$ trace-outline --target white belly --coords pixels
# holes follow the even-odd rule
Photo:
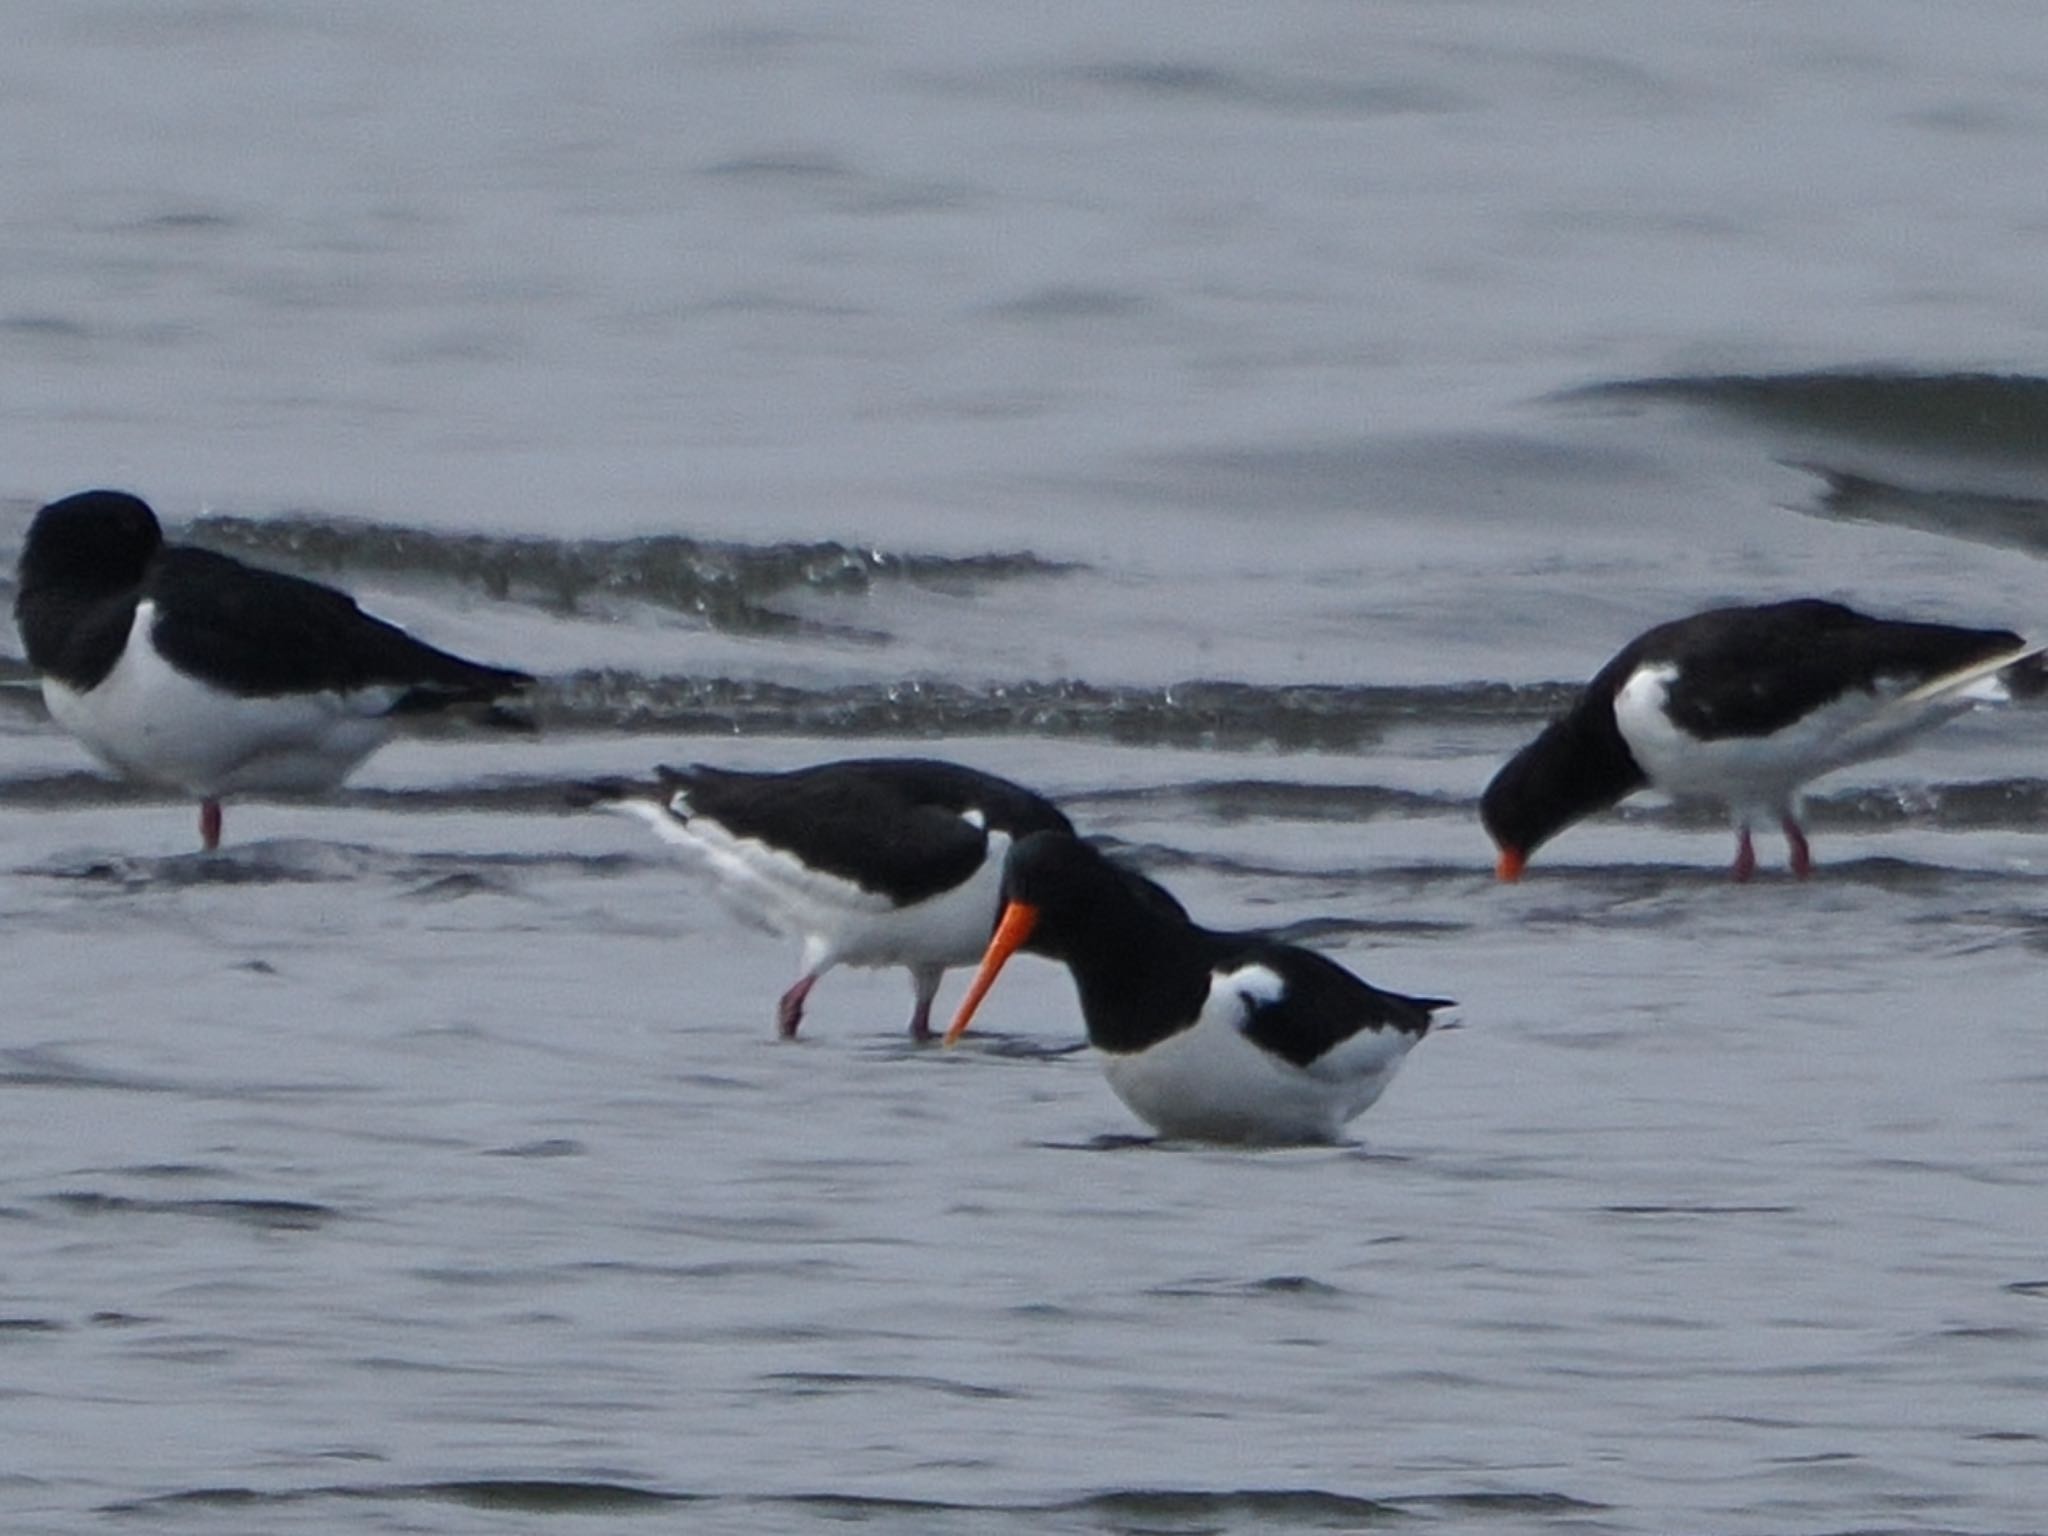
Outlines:
[[[1641,667],[1615,695],[1615,722],[1632,755],[1654,787],[1678,798],[1698,797],[1726,802],[1739,821],[1751,815],[1779,815],[1790,809],[1802,784],[1839,766],[1888,754],[1916,734],[1971,707],[1976,700],[1964,694],[1906,700],[1898,695],[1853,691],[1767,737],[1726,737],[1702,741],[1681,732],[1663,709],[1675,669],[1669,663]]]
[[[1111,1087],[1133,1112],[1166,1137],[1231,1143],[1275,1145],[1330,1142],[1381,1095],[1417,1036],[1392,1029],[1363,1031],[1306,1067],[1298,1067],[1254,1045],[1241,1031],[1246,1009],[1237,974],[1217,977],[1196,1024],[1139,1053],[1104,1053],[1104,1071]]]
[[[756,840],[735,837],[713,819],[699,816],[682,822],[659,805],[642,799],[613,802],[607,808],[639,816],[711,881],[720,900],[743,921],[805,942],[805,969],[836,964],[870,967],[905,965],[956,967],[975,963],[986,948],[998,914],[1002,863],[1011,841],[1006,833],[990,832],[985,861],[966,882],[927,900],[903,907],[838,875],[814,870],[796,858]]]
[[[210,799],[235,792],[300,792],[332,789],[388,737],[393,690],[243,698],[215,690],[173,669],[144,641],[155,614],[152,604],[142,603],[120,660],[98,687],[82,694],[50,676],[43,679],[43,695],[53,718],[106,764],[126,776]]]

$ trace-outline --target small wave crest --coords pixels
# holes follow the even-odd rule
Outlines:
[[[1845,522],[1892,525],[2017,550],[2037,556],[2048,555],[2048,501],[2034,496],[1995,494],[1966,487],[1914,484],[1815,462],[1795,461],[1794,466],[1819,477],[1823,485],[1812,509],[1819,516]]]
[[[928,678],[819,689],[754,679],[656,676],[605,668],[550,679],[533,705],[544,730],[682,734],[934,736],[1016,734],[1100,739],[1124,744],[1228,749],[1353,750],[1375,744],[1396,726],[1419,721],[1538,720],[1564,706],[1575,690],[1571,685],[1462,684],[1446,686],[1261,685],[1201,680],[1154,686],[1101,685],[1077,680],[1026,681],[977,685]]]
[[[1776,427],[1918,450],[2034,463],[2048,457],[2048,378],[2014,374],[1842,368],[1775,374],[1679,375],[1608,381],[1573,391],[1561,398],[1592,402],[1665,401],[1702,406]]]
[[[986,582],[1049,577],[1076,568],[1023,551],[954,556],[897,553],[835,541],[758,544],[661,534],[613,539],[568,540],[450,532],[305,514],[260,518],[215,514],[197,518],[188,531],[192,542],[259,563],[325,578],[341,572],[373,572],[471,587],[493,597],[571,614],[613,602],[642,603],[698,617],[715,628],[744,634],[787,633],[814,627],[769,605],[772,598],[792,593],[860,594],[892,581],[945,590],[965,590]]]

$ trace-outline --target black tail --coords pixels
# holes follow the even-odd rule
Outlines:
[[[475,717],[475,723],[485,728],[519,734],[537,735],[540,729],[532,714],[523,709],[493,702]]]
[[[660,784],[620,777],[606,777],[574,782],[564,787],[564,796],[567,803],[574,808],[589,809],[608,803],[631,799],[654,799],[660,795]]]
[[[666,804],[689,782],[688,774],[666,766],[657,766],[653,780],[615,776],[579,781],[568,786],[565,792],[569,804],[577,808],[586,809],[621,800],[640,799]]]
[[[1999,675],[2014,700],[2036,699],[2048,694],[2048,653],[2036,652],[2020,658],[2001,670]]]
[[[394,716],[453,715],[482,728],[532,734],[539,729],[522,696],[535,687],[537,679],[524,672],[466,661],[443,652],[436,652],[437,674],[414,682],[394,703],[389,713]]]

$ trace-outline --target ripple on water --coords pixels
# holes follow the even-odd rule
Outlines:
[[[1025,1504],[982,1503],[823,1491],[779,1496],[726,1496],[614,1479],[533,1476],[307,1486],[302,1488],[202,1487],[106,1505],[105,1514],[167,1518],[183,1513],[286,1512],[295,1506],[331,1504],[368,1508],[443,1503],[499,1514],[576,1515],[647,1512],[690,1507],[698,1520],[719,1519],[721,1529],[752,1531],[839,1530],[851,1524],[925,1533],[1014,1532],[1021,1536],[1060,1530],[1143,1536],[1245,1536],[1260,1532],[1331,1532],[1408,1525],[1419,1519],[1455,1519],[1467,1524],[1503,1521],[1506,1528],[1563,1532],[1595,1530],[1603,1506],[1546,1490],[1371,1497],[1313,1488],[1218,1490],[1157,1488],[1104,1490],[1054,1502]]]
[[[95,1191],[64,1191],[40,1197],[45,1202],[70,1214],[90,1217],[165,1216],[222,1221],[267,1231],[315,1231],[341,1218],[342,1213],[332,1206],[300,1200],[248,1197],[171,1199],[134,1197]]]

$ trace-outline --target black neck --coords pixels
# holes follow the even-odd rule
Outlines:
[[[96,687],[122,655],[133,620],[133,592],[84,597],[71,590],[22,588],[17,595],[15,618],[26,656],[35,669],[79,690]]]
[[[1142,888],[1124,887],[1097,899],[1087,921],[1073,923],[1061,936],[1063,957],[1075,980],[1089,1039],[1095,1047],[1113,1053],[1127,1053],[1147,1048],[1194,1022],[1208,993],[1216,939],[1177,911],[1161,909]]]

